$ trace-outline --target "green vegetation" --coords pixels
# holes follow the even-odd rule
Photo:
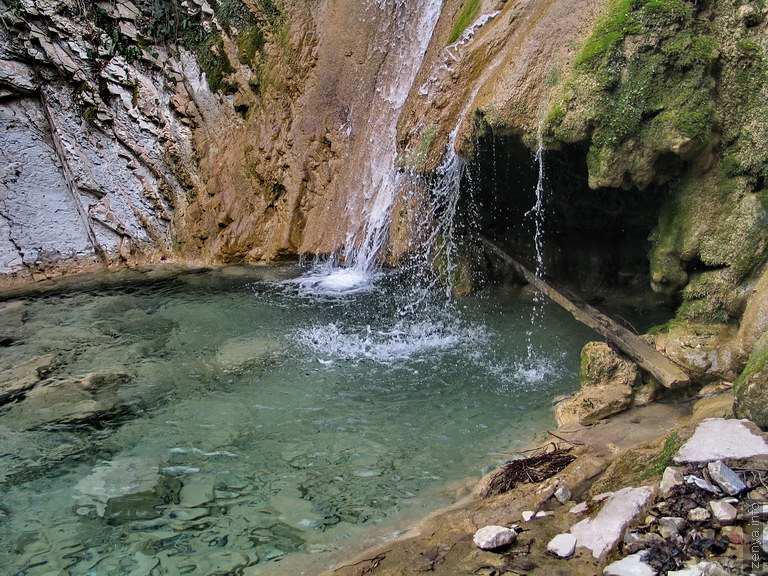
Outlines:
[[[480,15],[481,4],[480,0],[465,0],[465,2],[449,35],[447,42],[447,44],[451,44],[458,40],[461,35],[474,21]]]
[[[618,164],[625,164],[630,177],[653,175],[653,164],[670,142],[688,139],[692,150],[704,149],[709,145],[717,120],[713,97],[712,67],[719,54],[718,43],[706,21],[696,18],[693,5],[679,0],[613,0],[604,16],[577,55],[571,75],[563,81],[560,96],[554,100],[547,114],[545,129],[548,137],[564,141],[573,141],[577,134],[587,133],[591,138],[588,160],[591,179],[597,185],[617,185],[615,172]],[[641,178],[635,185],[643,187],[649,183]]]
[[[749,418],[764,429],[768,429],[768,335],[763,335],[755,345],[744,370],[734,382],[734,394],[736,399],[734,410],[736,416]]]
[[[673,458],[683,443],[678,433],[675,432],[666,438],[665,442],[660,452],[652,462],[647,471],[647,477],[660,477],[663,473],[665,469],[673,464]]]

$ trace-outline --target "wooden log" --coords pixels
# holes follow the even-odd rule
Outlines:
[[[557,287],[538,276],[512,257],[494,241],[484,237],[482,241],[488,251],[498,257],[511,267],[528,282],[550,299],[571,313],[575,319],[595,330],[618,348],[627,356],[655,378],[667,388],[679,388],[691,384],[688,375],[673,361],[642,339],[636,334],[613,320],[565,289]]]

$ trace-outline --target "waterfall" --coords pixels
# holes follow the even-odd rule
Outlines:
[[[536,259],[535,275],[542,278],[545,272],[544,247],[544,225],[546,217],[546,178],[543,139],[540,130],[537,140],[537,149],[533,157],[538,169],[538,176],[535,191],[535,204],[524,214],[524,218],[529,218],[533,220],[534,230],[534,244]],[[529,363],[533,361],[536,352],[533,342],[533,332],[537,327],[539,323],[545,298],[537,290],[534,294],[534,306],[532,310],[530,327],[527,332],[527,354]]]
[[[395,163],[397,154],[397,126],[402,110],[420,67],[442,8],[442,0],[373,0],[367,7],[382,23],[382,38],[371,39],[372,49],[385,55],[377,74],[375,88],[366,109],[363,121],[353,128],[358,148],[348,160],[346,169],[353,173],[355,182],[348,192],[346,208],[348,227],[341,252],[318,266],[300,280],[306,290],[333,293],[348,293],[369,289],[376,275],[376,266],[388,244],[393,205],[401,182]]]

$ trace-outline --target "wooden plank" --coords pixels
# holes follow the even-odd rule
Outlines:
[[[679,388],[691,384],[688,375],[673,361],[642,339],[636,334],[613,320],[565,289],[554,286],[528,269],[512,257],[494,241],[484,237],[482,241],[488,251],[498,257],[511,267],[528,282],[550,299],[571,313],[575,319],[598,332],[667,388]]]

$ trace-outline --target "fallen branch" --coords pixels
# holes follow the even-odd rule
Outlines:
[[[586,444],[584,443],[579,441],[573,440],[569,440],[558,435],[550,431],[547,431],[548,434],[562,441],[570,444],[574,446],[581,446]]]
[[[575,295],[560,287],[555,286],[532,272],[512,257],[497,244],[491,240],[483,237],[482,241],[488,251],[501,259],[533,286],[553,301],[571,313],[575,319],[595,330],[642,368],[653,376],[663,385],[668,388],[679,388],[691,384],[688,375],[675,363],[631,331],[590,306]]]

